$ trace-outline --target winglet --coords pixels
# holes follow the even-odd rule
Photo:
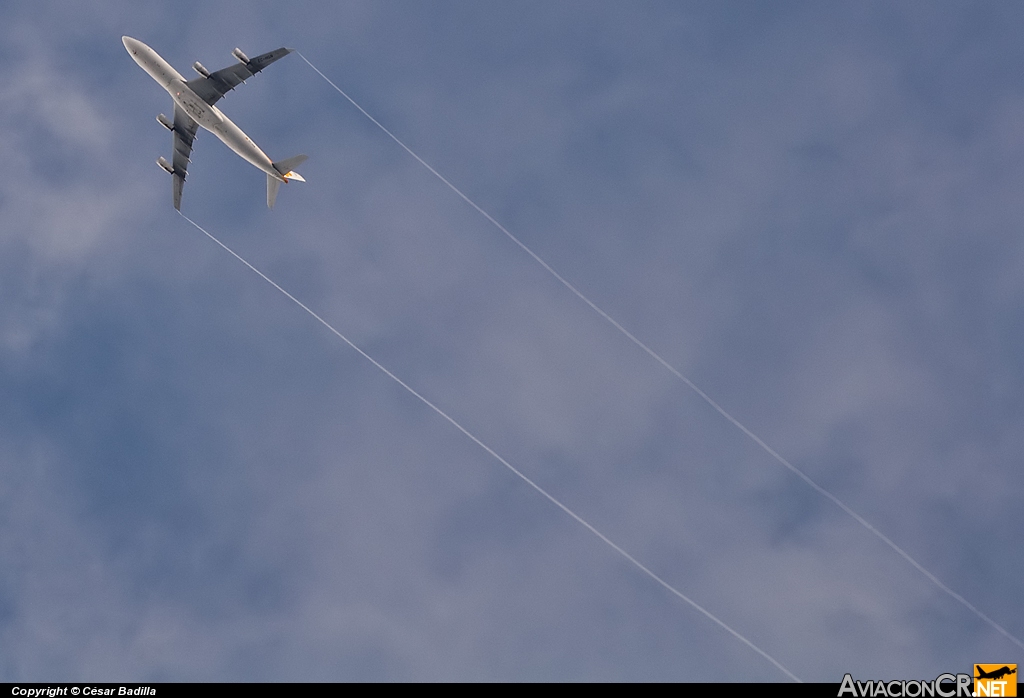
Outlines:
[[[173,198],[174,208],[180,212],[182,192],[184,181],[184,177],[174,173],[173,180]]]

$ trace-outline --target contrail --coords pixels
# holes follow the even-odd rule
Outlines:
[[[782,456],[727,411],[694,383],[647,345],[636,337],[561,275],[543,259],[464,193],[425,161],[318,69],[300,52],[296,52],[309,66],[359,111],[386,134],[411,156],[531,257],[557,280],[628,339],[654,359],[675,376],[769,455],[820,494],[828,499],[889,547],[941,590],[975,614],[980,619],[1024,650],[1024,642],[1010,632],[940,580],[909,554],[847,505]]]
[[[564,504],[516,468],[445,412],[406,383],[341,333],[316,313],[206,230],[179,211],[179,215],[306,312],[382,372],[452,425],[540,494],[576,521],[645,574],[674,595],[685,602],[768,661],[794,682],[803,683],[800,679],[779,662],[751,641],[699,604],[678,590],[653,572]]]

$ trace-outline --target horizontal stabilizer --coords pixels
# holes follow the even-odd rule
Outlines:
[[[291,171],[308,159],[308,155],[299,155],[284,160],[273,163],[274,168],[283,176],[287,178],[287,175],[292,174],[291,178],[300,181],[306,181]]]
[[[281,181],[296,181],[305,182],[304,178],[292,169],[309,159],[307,155],[299,155],[284,160],[272,163],[275,170],[281,175],[281,179],[277,179],[268,173],[267,188],[267,203],[269,208],[273,208]]]

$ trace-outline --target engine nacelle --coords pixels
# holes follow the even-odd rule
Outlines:
[[[243,63],[248,64],[250,59],[238,48],[236,48],[232,51],[232,55],[237,59]]]
[[[169,174],[174,174],[174,168],[167,162],[165,158],[161,156],[155,161],[159,166]]]
[[[163,126],[169,130],[174,131],[174,125],[172,121],[167,117],[163,114],[158,114],[156,118],[158,122]]]
[[[196,61],[192,67],[197,73],[203,77],[209,77],[210,73],[200,62]]]

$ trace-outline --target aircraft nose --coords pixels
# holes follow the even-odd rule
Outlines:
[[[135,49],[140,42],[132,37],[126,36],[122,36],[122,42],[126,49],[131,52]]]

